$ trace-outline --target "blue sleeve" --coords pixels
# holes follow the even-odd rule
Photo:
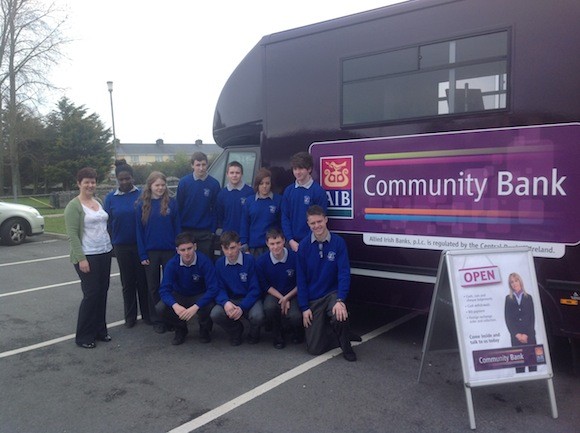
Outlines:
[[[215,264],[215,268],[217,280],[218,287],[217,288],[217,294],[215,298],[217,304],[221,305],[223,307],[226,302],[230,300],[226,290],[226,285],[224,281],[222,273],[223,269],[222,268],[226,266],[223,263],[225,257],[221,257]]]
[[[226,198],[225,194],[224,189],[221,189],[217,195],[215,205],[216,225],[215,223],[216,228],[220,228],[224,226],[223,225],[225,214],[225,202]]]
[[[287,241],[293,240],[292,221],[292,215],[290,195],[290,188],[294,187],[291,185],[285,189],[282,197],[281,210],[281,217],[282,229],[284,234]]]
[[[249,240],[249,231],[250,219],[249,214],[250,200],[246,200],[242,208],[240,227],[240,241],[242,245],[248,244]]]
[[[200,263],[200,268],[203,272],[206,288],[205,294],[195,303],[199,306],[197,307],[203,308],[211,302],[215,300],[219,293],[219,285],[214,266],[210,259],[205,256],[198,255],[198,258],[201,258]]]
[[[107,223],[107,229],[110,235],[112,235],[112,222],[113,218],[111,206],[111,197],[113,193],[114,192],[109,192],[106,196],[104,201],[103,208],[105,211],[109,216]]]
[[[140,201],[138,205],[135,213],[136,221],[136,232],[137,244],[140,261],[148,260],[148,256],[145,243],[145,230],[144,226],[142,222],[142,202]]]
[[[176,267],[176,263],[174,260],[170,260],[165,267],[163,271],[163,275],[161,284],[159,288],[159,293],[160,297],[167,306],[172,307],[176,302],[176,301],[172,294],[175,279],[175,275],[177,271]]]
[[[244,260],[248,260],[248,266],[247,270],[250,281],[248,282],[249,286],[249,290],[247,294],[241,302],[240,305],[243,311],[249,311],[254,305],[261,295],[261,291],[256,272],[255,266],[255,262],[253,256],[244,253]]]
[[[315,203],[312,204],[317,204],[324,208],[325,213],[327,213],[328,203],[328,198],[326,192],[322,186],[317,183],[316,182],[317,189],[316,187],[316,192]]]
[[[300,245],[296,259],[296,272],[298,295],[297,293],[298,303],[301,311],[303,312],[309,309],[309,295],[308,291],[307,280],[306,249],[304,245]]]

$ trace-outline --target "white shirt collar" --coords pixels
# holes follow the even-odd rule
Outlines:
[[[134,192],[134,191],[138,191],[138,189],[134,184],[132,188],[130,191],[126,192],[121,191],[118,187],[114,194],[115,195],[123,195]]]
[[[266,197],[262,197],[258,194],[260,193],[256,193],[255,198],[256,201],[260,199],[265,199],[270,198],[268,199],[273,199],[273,194],[271,191]]]
[[[295,188],[299,188],[302,187],[306,189],[309,189],[312,185],[314,183],[314,179],[311,177],[310,176],[310,180],[304,184],[299,184],[298,181],[295,181]]]
[[[193,178],[195,181],[199,180],[203,181],[206,180],[209,175],[208,173],[203,177],[197,177],[194,172],[193,175],[192,173],[193,177]]]
[[[275,257],[272,252],[270,252],[270,256],[271,260],[274,265],[278,263],[285,263],[288,257],[288,251],[284,246],[284,253],[282,259],[279,260],[275,258]]]
[[[188,265],[184,263],[182,258],[180,255],[180,266],[189,267],[196,265],[197,259],[197,255],[198,254],[194,253],[194,258],[192,263]]]
[[[327,235],[323,240],[322,242],[330,242],[331,238],[331,234],[329,230],[327,234]],[[319,242],[316,238],[314,234],[315,233],[311,233],[311,243],[318,242]]]
[[[234,190],[242,191],[245,186],[246,185],[242,182],[236,187],[235,187],[228,182],[228,183],[226,186],[227,190],[230,191]]]
[[[225,262],[226,266],[231,265],[231,266],[236,265],[238,264],[243,266],[243,253],[240,251],[235,263],[230,263],[230,262],[226,256],[225,258]]]

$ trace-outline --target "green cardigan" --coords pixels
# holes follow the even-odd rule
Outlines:
[[[76,264],[83,260],[87,260],[82,248],[82,240],[84,228],[84,217],[85,215],[79,197],[77,196],[68,203],[64,212],[66,232],[69,238],[70,246],[70,259],[73,264]],[[96,197],[95,198],[102,206],[102,202]]]

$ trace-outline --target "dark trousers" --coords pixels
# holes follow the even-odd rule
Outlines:
[[[241,337],[243,330],[241,319],[235,320],[229,318],[225,312],[224,308],[220,305],[215,305],[211,312],[211,316],[212,320],[224,329],[231,338]],[[249,311],[243,311],[243,318],[247,319],[250,325],[249,336],[255,338],[259,338],[260,333],[260,329],[264,321],[264,317],[263,304],[261,300],[257,300],[256,302]],[[242,300],[242,298],[237,299],[230,299],[231,302],[238,306]]]
[[[319,355],[329,350],[340,346],[345,351],[350,349],[350,341],[349,337],[350,331],[348,318],[346,321],[338,321],[332,312],[337,298],[335,291],[325,296],[314,301],[310,301],[309,306],[313,316],[311,325],[305,329],[305,337],[308,352],[314,355]]]
[[[112,252],[102,254],[86,256],[90,267],[90,272],[86,273],[80,271],[79,265],[75,263],[75,269],[80,278],[83,297],[79,309],[75,341],[78,344],[84,344],[93,343],[97,337],[105,337],[108,333],[106,323],[106,311],[107,297],[110,281],[110,277]]]
[[[267,293],[263,302],[265,318],[272,326],[272,330],[274,334],[274,338],[281,338],[283,330],[290,330],[295,331],[303,327],[302,315],[298,306],[297,300],[296,296],[290,300],[290,308],[286,316],[281,315],[281,309],[277,298]]]
[[[156,313],[156,306],[160,301],[159,289],[162,276],[162,268],[164,268],[169,260],[176,254],[175,250],[153,250],[147,252],[149,258],[150,264],[145,267],[146,278],[149,294],[149,303],[150,319],[153,323],[160,324],[162,323],[162,318]]]
[[[197,250],[201,252],[213,261],[214,260],[213,245],[213,233],[209,230],[202,230],[190,228],[183,227],[182,230],[183,232],[187,231],[193,234],[195,238],[197,246]]]
[[[122,286],[122,291],[124,303],[124,310],[125,322],[136,322],[139,307],[143,320],[150,321],[149,295],[146,278],[145,269],[140,260],[137,245],[115,245],[114,249],[119,267]]]
[[[174,311],[172,307],[166,305],[163,301],[160,301],[156,306],[157,314],[167,325],[172,326],[177,330],[180,329],[187,330],[187,322],[180,319]],[[211,303],[199,309],[196,315],[198,319],[200,331],[212,332],[213,324],[210,313],[215,304],[212,301]],[[192,307],[203,294],[204,293],[194,296],[185,296],[176,292],[172,292],[173,297],[175,298],[176,302],[186,308]]]

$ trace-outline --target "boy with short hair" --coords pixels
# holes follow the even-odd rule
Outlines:
[[[210,259],[202,253],[198,252],[195,238],[192,233],[184,232],[178,234],[175,241],[177,255],[172,258],[164,268],[162,281],[159,291],[161,300],[156,307],[159,316],[163,318],[166,324],[175,328],[175,336],[172,342],[173,346],[183,344],[188,333],[187,322],[197,314],[199,319],[199,338],[202,343],[208,343],[211,339],[212,321],[210,317],[210,312],[215,304],[214,300],[219,290],[217,279],[213,265]]]
[[[266,294],[264,300],[264,311],[266,319],[272,324],[273,338],[273,346],[277,349],[283,349],[286,345],[284,330],[291,330],[293,335],[293,343],[299,343],[303,341],[304,329],[302,323],[302,316],[297,302],[296,271],[296,253],[285,248],[285,238],[282,231],[277,228],[270,228],[266,234],[266,243],[269,251],[258,258],[256,265],[261,288]]]
[[[191,157],[192,175],[186,175],[179,181],[176,198],[179,212],[182,230],[193,233],[197,241],[198,249],[211,259],[212,256],[211,245],[214,232],[217,226],[216,221],[216,209],[215,209],[217,197],[220,191],[220,186],[218,181],[207,173],[208,165],[208,159],[206,154],[202,152],[194,152]]]
[[[322,207],[315,205],[309,208],[307,212],[307,222],[312,234],[301,240],[298,253],[297,270],[298,302],[303,316],[303,323],[306,330],[306,342],[308,352],[317,356],[338,345],[342,348],[344,358],[348,361],[356,361],[356,355],[351,346],[348,313],[345,303],[350,287],[350,265],[345,241],[340,237],[327,229],[328,218],[325,211]]]
[[[326,213],[328,202],[327,196],[324,189],[316,182],[312,179],[313,161],[312,156],[307,152],[300,152],[292,156],[290,161],[295,179],[295,183],[288,186],[283,193],[282,208],[282,228],[285,236],[291,249],[296,252],[298,249],[300,241],[310,233],[305,217],[307,209],[313,205],[320,205]]]
[[[229,334],[231,346],[239,346],[242,342],[242,337],[244,328],[240,320],[243,316],[249,321],[250,327],[248,338],[248,343],[255,344],[259,342],[260,330],[264,320],[264,313],[261,298],[261,292],[256,273],[254,259],[252,255],[242,253],[239,235],[232,231],[225,231],[220,237],[220,242],[223,254],[217,261],[215,265],[220,290],[216,298],[217,305],[211,311],[211,319],[218,324]]]
[[[217,227],[222,229],[222,231],[234,231],[240,234],[240,228],[242,213],[242,209],[247,197],[254,194],[253,188],[243,182],[243,165],[237,161],[231,161],[227,166],[226,174],[228,179],[228,183],[218,194],[216,203],[217,219]]]

